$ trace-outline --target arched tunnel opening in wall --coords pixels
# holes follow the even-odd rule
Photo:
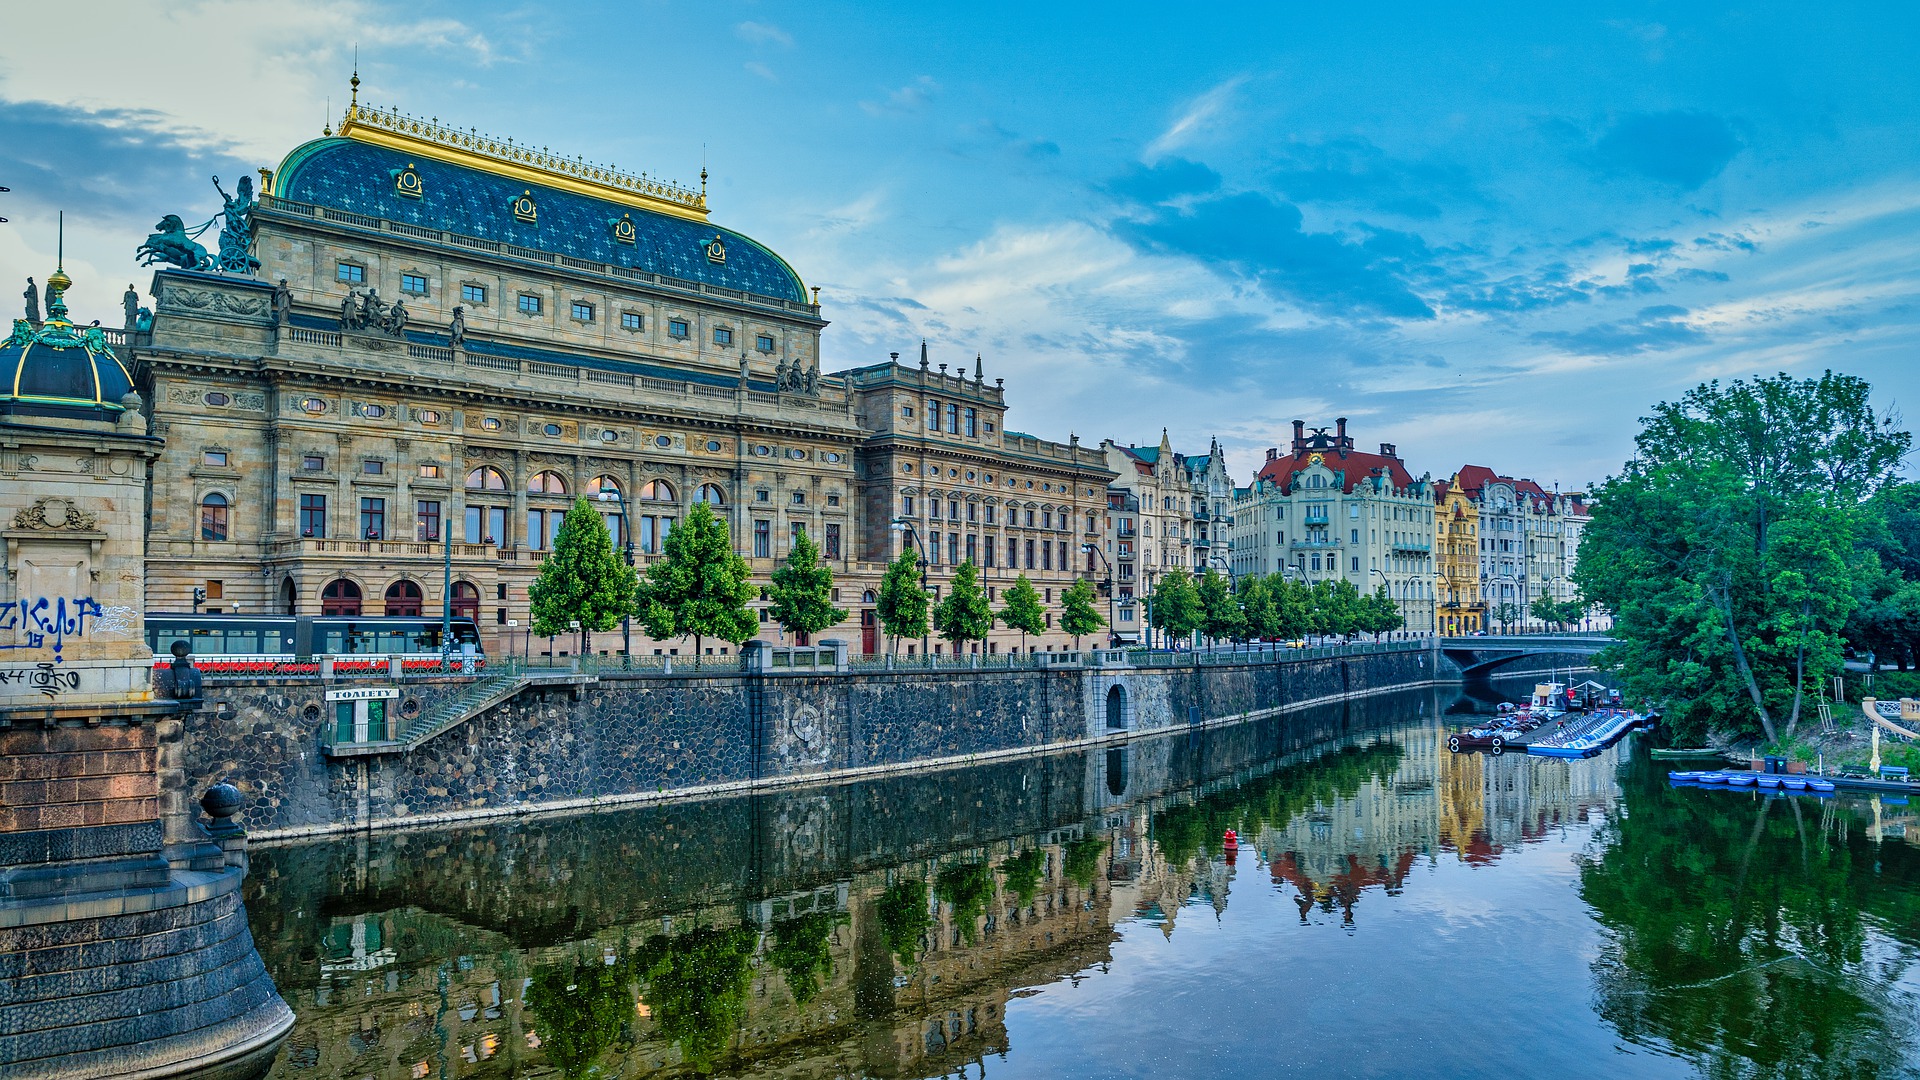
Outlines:
[[[1126,690],[1122,685],[1117,683],[1109,688],[1106,698],[1106,730],[1127,730],[1126,716],[1127,712]]]

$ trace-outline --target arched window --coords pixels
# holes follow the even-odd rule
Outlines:
[[[558,473],[551,471],[540,471],[531,477],[528,484],[528,492],[533,494],[566,495],[568,490],[566,480]]]
[[[640,490],[638,499],[642,501],[663,501],[668,502],[675,501],[676,496],[672,487],[667,481],[658,479],[647,482]]]
[[[706,484],[700,487],[698,494],[697,501],[714,506],[724,506],[727,502],[723,491],[718,485]]]
[[[867,604],[873,604],[877,602],[877,598],[875,592],[871,589],[863,591],[861,602]]]
[[[389,586],[385,593],[385,615],[389,617],[416,617],[421,616],[423,595],[418,584],[410,580],[402,579]]]
[[[470,490],[507,491],[506,476],[498,469],[491,466],[481,466],[471,471],[467,476],[465,486]]]
[[[360,587],[352,581],[344,578],[331,581],[324,587],[321,595],[322,605],[321,615],[357,616],[361,614],[362,594]]]
[[[229,503],[224,495],[217,493],[210,493],[203,498],[201,505],[201,540],[224,541],[228,539],[229,531]]]
[[[478,619],[479,609],[479,590],[474,584],[464,581],[454,582],[452,604],[452,617]]]
[[[593,478],[586,486],[585,491],[588,497],[595,498],[604,493],[609,494],[620,494],[623,490],[622,486],[616,478],[610,475],[603,474]]]

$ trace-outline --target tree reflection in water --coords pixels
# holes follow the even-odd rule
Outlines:
[[[903,968],[912,969],[921,954],[926,934],[933,924],[925,882],[903,877],[885,889],[876,904],[877,916],[888,950]]]
[[[842,919],[832,912],[812,912],[802,915],[776,921],[773,927],[773,944],[768,953],[769,960],[782,974],[797,1003],[803,1006],[812,1000],[820,988],[820,979],[832,973],[831,936],[835,927]]]
[[[1310,761],[1279,770],[1237,787],[1217,792],[1190,803],[1172,805],[1153,815],[1153,837],[1169,864],[1185,865],[1197,854],[1218,852],[1226,829],[1233,829],[1242,836],[1251,836],[1263,827],[1284,828],[1296,814],[1338,799],[1351,799],[1369,780],[1391,778],[1404,753],[1398,745],[1384,741],[1361,746],[1348,746]]]
[[[1856,824],[1848,838],[1849,805],[1672,787],[1642,769],[1631,784],[1624,809],[1611,815],[1580,862],[1580,891],[1607,933],[1595,965],[1597,1010],[1626,1040],[1666,1045],[1699,1060],[1711,1076],[1886,1076],[1911,1070],[1916,1004],[1870,962],[1868,920],[1909,947],[1920,943],[1920,862],[1906,844],[1872,845]]]
[[[986,913],[994,892],[994,878],[986,862],[965,862],[943,868],[936,876],[935,891],[939,899],[951,905],[953,922],[967,943],[974,943],[978,939],[979,921]]]

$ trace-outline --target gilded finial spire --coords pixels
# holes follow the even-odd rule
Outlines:
[[[47,322],[68,323],[68,309],[64,300],[64,293],[72,284],[70,277],[64,273],[64,212],[60,211],[58,219],[57,259],[57,269],[47,280]]]

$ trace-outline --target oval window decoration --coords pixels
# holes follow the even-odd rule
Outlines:
[[[306,398],[302,404],[302,408],[309,413],[324,413],[327,409],[327,404],[323,399],[315,398]]]
[[[212,406],[226,406],[231,400],[228,394],[217,392],[207,392],[203,397],[205,404]]]
[[[825,460],[831,463],[839,463],[842,459],[840,454],[836,452],[830,452],[825,455]]]
[[[796,460],[800,460],[806,458],[806,453],[803,449],[793,448],[787,451],[787,457]]]
[[[710,452],[719,453],[722,449],[722,444],[717,440],[709,440],[706,445],[706,449]]]
[[[562,434],[562,430],[561,426],[555,423],[549,423],[544,426],[543,430],[544,434],[550,437],[556,437]]]
[[[612,429],[604,429],[600,432],[599,437],[603,442],[610,443],[617,442],[619,437],[617,432]]]
[[[753,449],[756,456],[766,457],[771,455],[772,451],[770,447],[763,444],[764,445],[758,445]]]
[[[362,407],[362,415],[368,418],[383,418],[386,414],[386,410],[384,406],[373,404],[367,404]]]
[[[416,416],[420,423],[427,424],[437,424],[440,420],[440,415],[437,410],[429,409],[417,410]]]
[[[501,422],[498,418],[487,417],[482,422],[482,427],[486,430],[493,431],[501,429]]]
[[[656,446],[663,449],[670,448],[672,444],[672,440],[670,436],[662,434],[656,437],[654,441]]]

